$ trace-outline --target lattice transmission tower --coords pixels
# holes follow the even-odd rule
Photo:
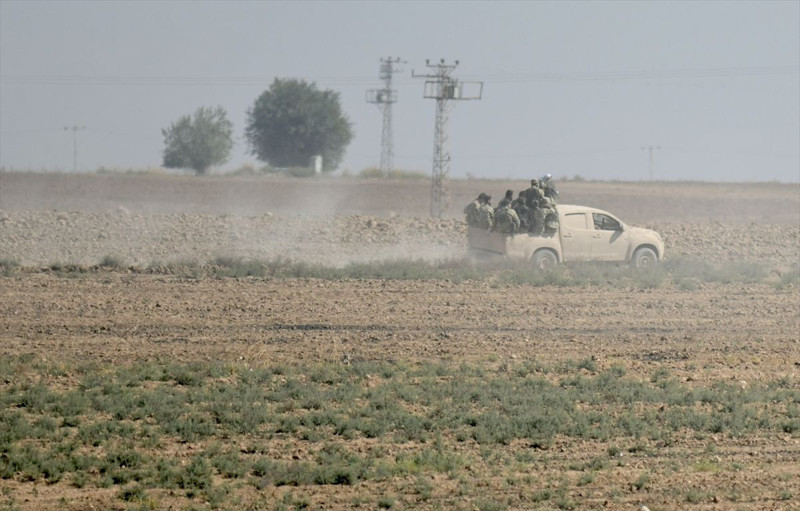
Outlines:
[[[78,155],[77,134],[76,136],[77,131],[81,131],[86,129],[85,126],[68,126],[64,127],[64,131],[72,131],[73,147],[73,172],[77,172],[78,160]]]
[[[451,77],[452,73],[459,64],[458,59],[452,64],[447,64],[443,58],[437,63],[432,63],[426,59],[426,66],[433,71],[433,74],[416,75],[412,73],[415,78],[425,78],[423,98],[436,99],[436,115],[435,122],[430,213],[433,218],[440,218],[449,206],[449,190],[447,184],[447,177],[450,171],[449,137],[447,131],[449,110],[452,101],[463,100],[480,100],[482,95],[483,82],[463,82]]]
[[[380,170],[382,175],[386,176],[393,168],[394,151],[393,146],[393,135],[392,104],[397,102],[397,91],[392,89],[392,78],[394,73],[402,71],[397,65],[406,62],[397,57],[380,58],[379,78],[385,83],[383,89],[372,89],[367,91],[366,96],[367,102],[376,104],[383,114],[383,120],[381,144],[381,149]]]

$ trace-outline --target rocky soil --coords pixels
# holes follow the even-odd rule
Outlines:
[[[94,265],[109,255],[128,265],[142,266],[189,261],[204,263],[219,257],[266,260],[279,258],[335,266],[372,260],[406,258],[425,259],[459,258],[465,256],[466,225],[460,220],[401,217],[351,216],[314,217],[281,216],[268,214],[252,217],[227,215],[131,213],[121,208],[110,212],[0,211],[0,259],[15,260],[26,266],[43,266],[56,263]],[[800,225],[787,225],[662,222],[643,225],[661,233],[666,245],[667,257],[686,256],[715,261],[737,261],[758,262],[785,267],[800,259]]]
[[[487,190],[499,197],[505,188],[520,189],[526,185],[518,182],[466,180],[451,182],[452,203],[444,219],[430,219],[427,210],[429,183],[415,180],[395,181],[340,179],[303,180],[270,178],[232,179],[161,176],[136,176],[0,173],[0,260],[14,260],[29,267],[56,263],[93,265],[109,255],[127,264],[140,266],[183,261],[206,262],[219,257],[266,260],[280,258],[338,266],[353,262],[392,258],[459,258],[465,255],[465,226],[459,209],[479,191]],[[789,266],[800,259],[800,186],[769,184],[751,185],[672,183],[597,183],[569,182],[561,184],[562,202],[586,204],[610,210],[629,224],[657,229],[666,241],[667,257],[688,256],[715,261],[747,261]]]

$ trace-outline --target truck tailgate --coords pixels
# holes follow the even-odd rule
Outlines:
[[[506,254],[506,236],[498,232],[494,232],[471,226],[468,229],[468,243],[469,249],[473,251],[486,252],[498,254]]]

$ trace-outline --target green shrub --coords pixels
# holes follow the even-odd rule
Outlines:
[[[145,489],[137,484],[121,488],[118,494],[118,498],[126,502],[140,502],[145,500],[147,496]]]
[[[6,277],[10,277],[17,273],[20,263],[17,259],[1,258],[0,261],[0,272]]]
[[[641,490],[646,489],[650,482],[650,474],[644,471],[633,484],[633,487],[637,490]]]
[[[178,487],[184,489],[198,489],[200,490],[212,487],[212,470],[211,466],[206,459],[200,456],[195,456],[183,470],[178,473],[175,481]]]
[[[99,266],[104,268],[117,269],[122,268],[124,265],[122,261],[119,257],[110,255],[105,255],[99,263]]]

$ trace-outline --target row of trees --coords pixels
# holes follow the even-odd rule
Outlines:
[[[275,79],[270,88],[262,93],[247,112],[245,135],[251,154],[272,167],[307,167],[312,156],[322,155],[323,171],[331,171],[338,167],[353,136],[352,126],[341,108],[339,92],[321,90],[313,83],[295,79]],[[222,107],[200,107],[191,115],[184,116],[162,131],[164,139],[163,165],[168,168],[189,168],[202,175],[211,167],[228,161],[233,145],[233,126]]]

